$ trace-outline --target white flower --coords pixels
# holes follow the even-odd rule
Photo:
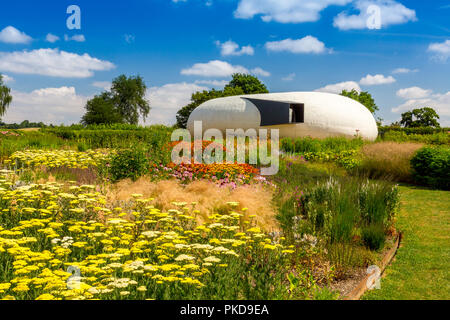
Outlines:
[[[176,259],[175,257],[175,261],[187,261],[185,260],[190,261],[195,260],[195,257],[190,256],[185,254],[183,254],[179,255]]]

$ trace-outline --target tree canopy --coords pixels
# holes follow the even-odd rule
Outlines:
[[[225,91],[231,89],[241,88],[245,95],[246,94],[269,93],[267,88],[259,79],[254,76],[247,74],[236,73],[232,76],[232,80],[224,87]]]
[[[429,107],[425,107],[423,108],[414,109],[411,111],[406,112],[401,115],[402,119],[401,118],[400,124],[407,128],[422,127],[434,127],[438,128],[441,126],[437,120],[441,118],[434,109]]]
[[[370,93],[368,92],[358,92],[357,90],[353,89],[351,91],[343,90],[341,93],[342,96],[345,96],[355,100],[359,102],[365,106],[372,114],[379,110],[379,109]]]
[[[11,92],[10,88],[5,85],[3,81],[3,77],[0,73],[0,118],[6,113],[7,109],[11,103],[13,98],[12,97],[10,93]]]
[[[109,92],[104,92],[101,94],[96,96],[92,99],[87,102],[86,107],[86,113],[83,115],[81,123],[86,125],[99,124],[104,124],[123,123],[123,118],[116,108]]]
[[[144,120],[149,115],[150,109],[149,103],[145,98],[147,88],[142,77],[138,76],[134,77],[128,77],[124,75],[120,75],[112,81],[111,91],[106,91],[90,100],[85,104],[86,112],[81,121],[84,125],[95,124],[125,123],[138,125],[139,117],[142,116]]]
[[[232,80],[225,86],[223,90],[218,90],[212,89],[208,91],[206,90],[192,94],[191,101],[190,103],[179,110],[176,117],[177,121],[177,126],[181,128],[186,128],[189,117],[193,110],[203,103],[209,100],[223,97],[247,94],[268,93],[267,87],[257,78],[251,75],[237,73],[232,75]]]

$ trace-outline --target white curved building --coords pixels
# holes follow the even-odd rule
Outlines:
[[[375,119],[371,113],[365,106],[354,100],[337,94],[317,92],[289,92],[283,93],[257,94],[227,97],[210,100],[202,104],[193,111],[189,118],[187,127],[193,134],[194,121],[202,121],[203,131],[212,128],[221,129],[224,133],[226,129],[280,129],[280,137],[305,137],[322,138],[334,136],[341,136],[352,137],[359,136],[368,140],[375,140],[378,135],[378,131]]]

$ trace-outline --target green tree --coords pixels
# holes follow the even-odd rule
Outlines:
[[[237,74],[233,74],[232,79],[224,88],[226,90],[231,88],[235,89],[237,88],[241,88],[245,94],[269,93],[267,88],[257,77],[247,74],[235,73]]]
[[[86,113],[82,118],[81,122],[84,124],[106,124],[119,123],[138,124],[140,115],[145,119],[148,115],[150,111],[150,107],[149,103],[145,98],[147,88],[141,76],[132,77],[128,77],[121,75],[113,80],[112,84],[111,91],[106,91],[90,100],[86,103]]]
[[[343,90],[341,93],[342,96],[345,96],[355,100],[359,102],[365,106],[372,114],[379,110],[379,109],[370,93],[366,92],[359,92],[354,89],[350,90],[352,91]]]
[[[189,117],[193,110],[203,103],[209,100],[224,97],[248,94],[267,93],[269,92],[264,84],[260,80],[253,76],[244,74],[237,73],[232,75],[232,80],[227,84],[223,90],[217,90],[213,89],[208,91],[206,90],[192,94],[191,101],[190,103],[179,110],[176,117],[177,121],[177,126],[181,128],[186,128]]]
[[[0,118],[5,114],[7,109],[12,101],[12,97],[10,93],[10,88],[7,87],[3,82],[3,77],[0,73]]]
[[[434,109],[429,107],[423,107],[425,108],[420,108],[409,111],[402,114],[400,124],[407,128],[420,127],[434,127],[438,128],[441,126],[437,120],[441,118]]]
[[[111,95],[116,109],[119,113],[124,121],[125,122],[131,124],[138,124],[140,114],[145,119],[148,115],[150,111],[150,107],[149,103],[145,98],[147,88],[142,77],[138,76],[134,77],[126,77],[125,75],[121,75],[113,80],[111,90]]]
[[[85,107],[86,111],[82,118],[82,124],[86,125],[97,124],[104,124],[123,123],[123,119],[121,115],[116,108],[114,101],[111,96],[111,93],[107,92],[103,92],[102,94],[96,96],[92,99],[87,102]]]

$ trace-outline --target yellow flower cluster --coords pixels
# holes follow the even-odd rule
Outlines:
[[[235,206],[230,206],[229,214],[213,214],[209,223],[197,225],[194,215],[199,211],[193,210],[194,204],[173,203],[174,209],[164,212],[152,206],[152,199],[143,199],[140,194],[133,195],[133,203],[128,210],[108,206],[104,197],[89,185],[71,187],[56,183],[36,184],[12,188],[8,174],[3,170],[0,174],[0,263],[2,270],[0,277],[0,299],[110,299],[183,298],[183,295],[201,290],[216,281],[215,275],[243,261],[249,255],[259,255],[281,260],[294,251],[274,242],[251,223],[245,223],[244,214],[237,211]],[[181,294],[173,297],[174,292]]]
[[[111,152],[108,150],[89,150],[85,152],[79,152],[71,150],[27,150],[25,151],[18,151],[12,154],[10,158],[4,162],[7,164],[18,164],[29,167],[35,167],[44,166],[48,168],[64,167],[73,168],[80,168],[85,169],[91,166],[97,166],[102,161],[108,158]]]

